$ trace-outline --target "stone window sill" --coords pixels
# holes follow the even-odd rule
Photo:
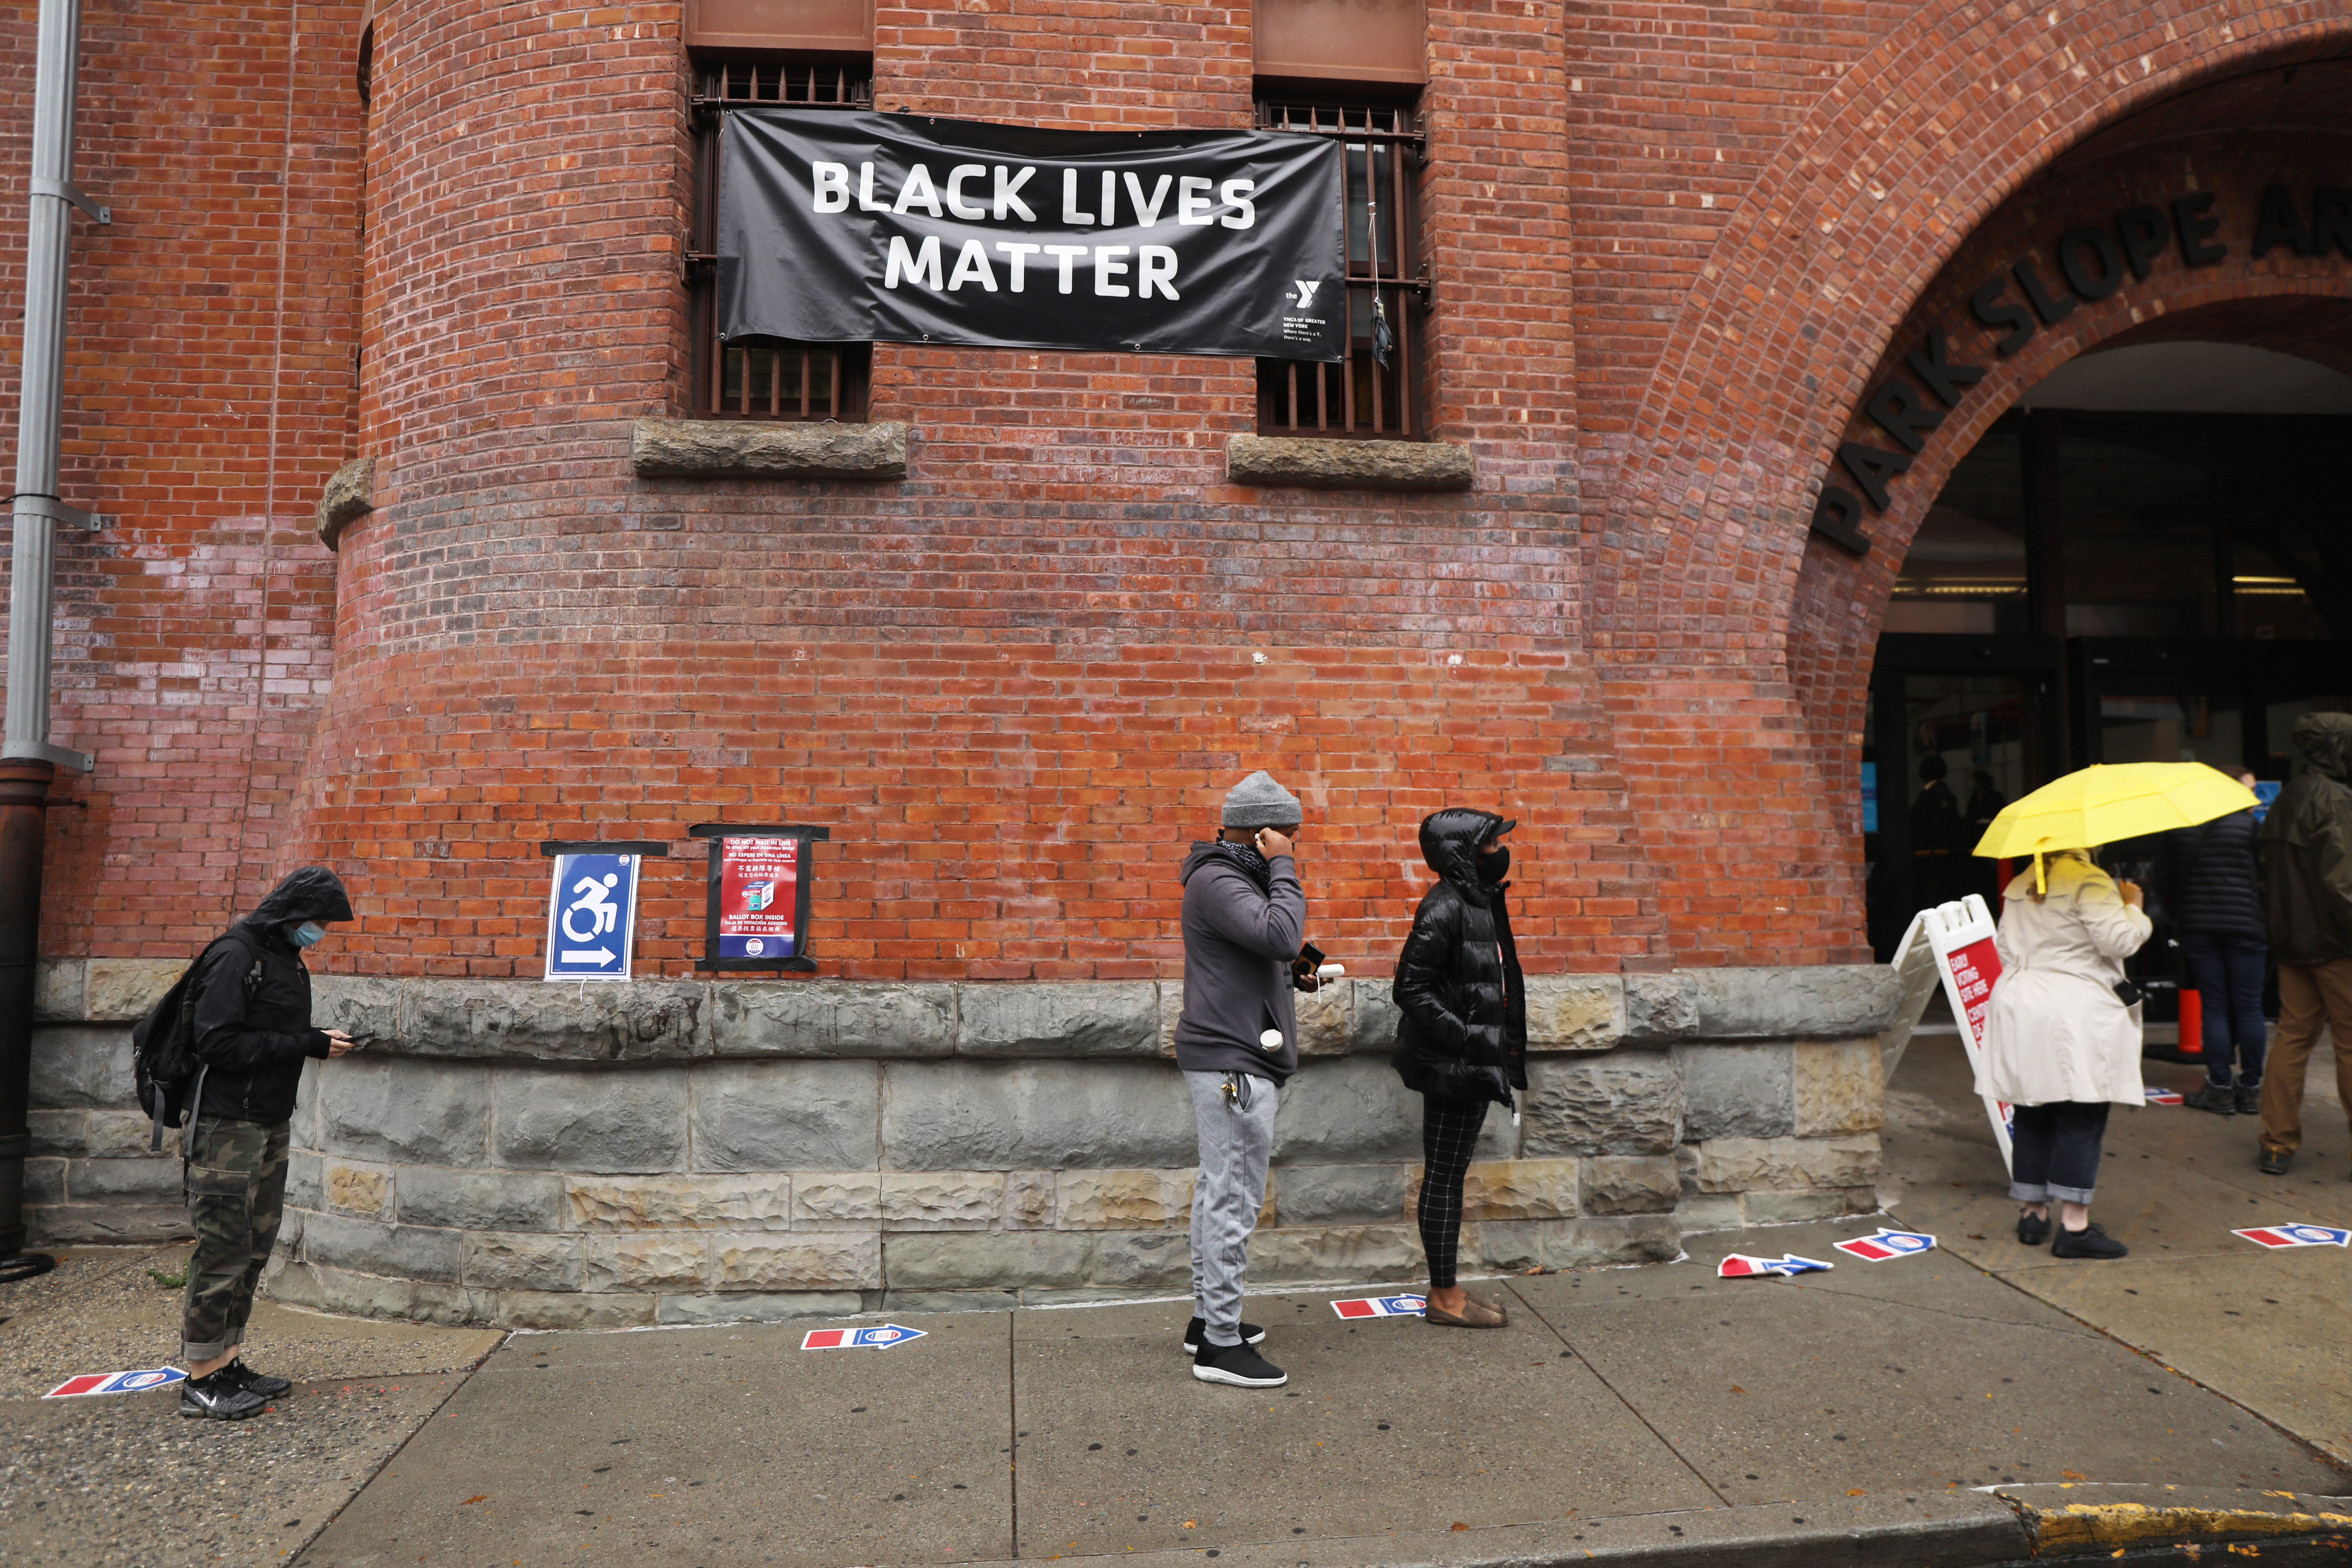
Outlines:
[[[1228,444],[1228,479],[1231,483],[1247,486],[1417,491],[1468,490],[1475,485],[1475,462],[1470,447],[1449,443],[1235,435]]]
[[[635,422],[631,452],[632,469],[640,478],[903,479],[908,472],[908,426],[903,423],[764,423],[747,421],[644,418]]]

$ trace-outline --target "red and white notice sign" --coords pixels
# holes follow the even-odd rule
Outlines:
[[[1961,1040],[1972,1070],[1981,1068],[1985,1023],[1993,989],[2001,973],[1993,918],[1980,896],[1970,894],[1964,900],[1919,911],[1897,951],[1894,965],[1901,971],[1907,958],[1916,962],[1919,944],[1930,952],[1951,1012],[1959,1024]],[[2006,1166],[2011,1159],[2011,1116],[2008,1104],[1985,1097],[1985,1106]],[[1917,1005],[1925,1007],[1925,993],[1920,992]]]

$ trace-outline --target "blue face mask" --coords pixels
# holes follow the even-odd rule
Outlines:
[[[320,941],[325,933],[324,927],[314,921],[305,921],[291,930],[289,934],[293,943],[299,949],[306,949]]]

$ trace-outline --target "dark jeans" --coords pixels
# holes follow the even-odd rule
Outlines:
[[[2092,1200],[2111,1102],[2090,1103],[2063,1101],[2032,1106],[2012,1105],[2011,1197],[2024,1203],[2041,1203],[2053,1199],[2088,1205]]]
[[[2262,1082],[2267,1037],[2262,1005],[2267,954],[2266,943],[2250,939],[2185,934],[2179,940],[2191,979],[2202,1000],[2202,1041],[2209,1084],[2224,1089],[2231,1087],[2233,1047],[2239,1084],[2252,1089]]]

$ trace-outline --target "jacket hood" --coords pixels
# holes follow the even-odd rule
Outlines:
[[[1433,872],[1454,886],[1468,901],[1484,908],[1487,889],[1477,873],[1476,859],[1479,849],[1513,824],[1496,814],[1464,807],[1443,808],[1423,819],[1419,831],[1419,843],[1426,863]]]
[[[261,901],[247,919],[249,924],[268,928],[307,921],[346,921],[354,919],[343,884],[332,870],[320,867],[303,867],[287,875]]]
[[[2352,713],[2307,713],[2294,720],[2291,732],[2295,744],[2319,771],[2340,782],[2352,782]]]

